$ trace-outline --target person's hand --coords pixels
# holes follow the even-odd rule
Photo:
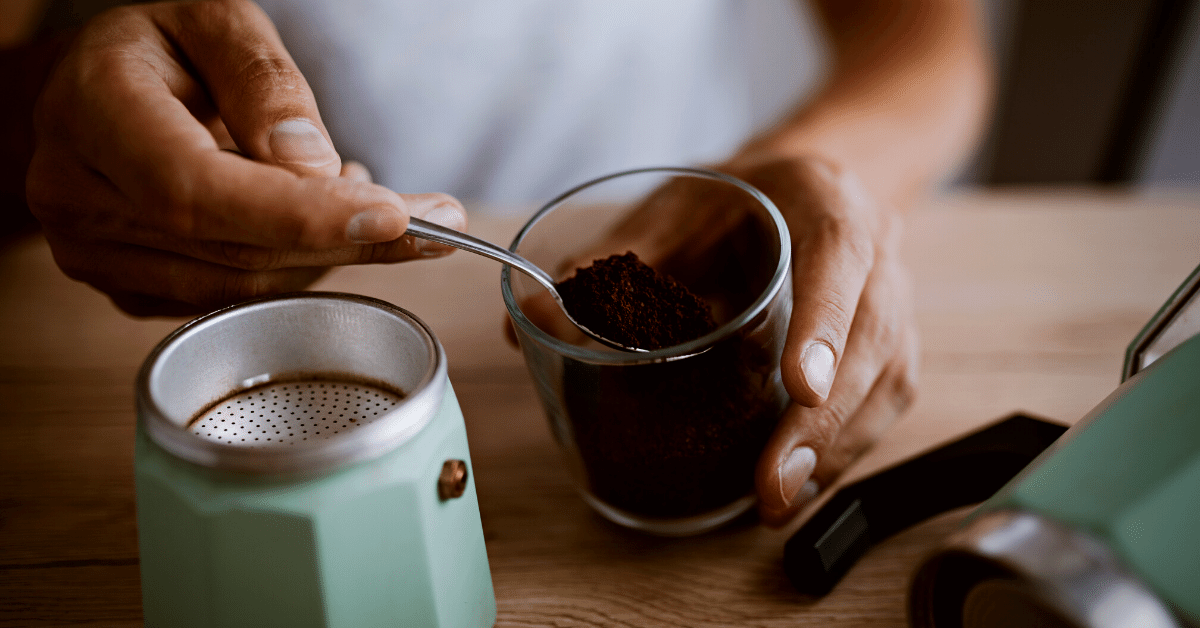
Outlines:
[[[91,21],[77,36],[45,85],[35,112],[36,148],[26,179],[27,199],[64,273],[106,292],[118,306],[134,314],[191,314],[255,296],[304,288],[333,265],[398,261],[447,254],[451,248],[402,235],[411,214],[461,231],[467,222],[459,201],[442,194],[400,195],[372,183],[362,166],[342,163],[321,120],[313,95],[264,12],[248,0],[140,5],[112,10]]]
[[[753,166],[731,165],[718,167],[758,187],[778,206],[788,225],[793,245],[793,308],[781,363],[783,383],[794,401],[781,419],[760,456],[755,475],[761,519],[770,526],[782,526],[855,460],[902,414],[914,397],[918,360],[918,346],[907,274],[897,256],[901,219],[875,203],[852,173],[818,158],[804,157],[773,160]],[[680,179],[655,191],[594,247],[550,271],[562,276],[612,252],[633,251],[655,270],[677,277],[714,265],[713,251],[741,225],[737,200],[724,201],[703,181]],[[541,328],[570,343],[584,338],[559,311],[547,294],[541,291],[522,304],[522,310]]]

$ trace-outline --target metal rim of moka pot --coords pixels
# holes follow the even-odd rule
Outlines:
[[[525,316],[518,303],[511,286],[511,270],[507,265],[503,267],[501,289],[504,302],[515,324],[542,343],[554,348],[557,352],[584,363],[626,365],[665,362],[686,358],[703,352],[761,314],[772,302],[787,282],[791,265],[791,240],[788,227],[781,212],[765,194],[745,181],[718,171],[701,168],[669,166],[654,166],[620,171],[596,178],[576,186],[559,195],[539,209],[517,234],[509,248],[513,253],[541,220],[565,202],[584,190],[621,177],[644,174],[671,174],[708,179],[732,185],[744,192],[763,207],[778,237],[778,257],[770,279],[757,299],[737,316],[706,335],[685,343],[646,352],[597,351],[565,342],[544,331]]]
[[[442,403],[448,379],[444,351],[429,327],[410,312],[384,301],[358,295],[333,292],[299,292],[260,298],[223,308],[186,323],[162,340],[145,359],[137,377],[136,392],[139,420],[150,440],[174,456],[203,467],[258,475],[307,475],[377,458],[404,444],[431,422]],[[302,381],[306,379],[359,381],[395,392],[401,398],[398,405],[369,423],[329,438],[299,442],[285,448],[249,448],[201,437],[187,428],[205,409],[234,394],[276,381]]]
[[[1178,628],[1173,614],[1139,578],[1127,570],[1109,548],[1090,534],[1030,512],[998,511],[980,517],[949,537],[940,550],[923,564],[914,576],[909,597],[910,624],[914,626],[984,628],[1019,625],[1101,628]]]

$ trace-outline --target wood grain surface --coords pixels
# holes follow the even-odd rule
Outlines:
[[[902,626],[909,571],[970,509],[944,515],[905,531],[872,550],[829,596],[814,601],[795,593],[781,571],[781,546],[800,521],[782,530],[765,529],[748,516],[715,533],[684,539],[659,539],[624,530],[598,517],[576,496],[556,452],[518,351],[504,343],[498,264],[460,252],[445,260],[339,269],[315,288],[363,293],[404,306],[432,325],[448,352],[451,376],[466,417],[484,529],[499,610],[498,627]],[[1123,348],[1200,259],[1200,195],[1082,190],[1036,190],[948,195],[930,202],[909,220],[905,256],[916,278],[918,313],[924,348],[920,395],[914,408],[842,480],[848,482],[1019,409],[1066,423],[1076,421],[1118,384]],[[59,274],[44,241],[34,236],[0,252],[0,626],[141,625],[133,482],[134,373],[151,348],[182,320],[134,320],[116,311],[102,295]],[[516,233],[521,217],[476,219],[471,231],[504,245]]]

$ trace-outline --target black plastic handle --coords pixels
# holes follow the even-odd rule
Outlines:
[[[990,426],[971,433],[953,442],[842,488],[789,539],[784,548],[784,569],[794,586],[803,593],[819,597],[828,593],[861,556],[873,545],[906,528],[945,511],[984,501],[995,493],[1068,429],[1061,425],[1022,414],[1015,414]]]

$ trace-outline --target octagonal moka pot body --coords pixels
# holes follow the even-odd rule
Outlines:
[[[448,379],[444,352],[429,328],[410,313],[381,301],[347,294],[305,293],[252,301],[197,318],[168,336],[147,358],[137,380],[138,422],[135,465],[144,614],[147,626],[192,627],[489,627],[495,624],[496,610],[462,414]]]

